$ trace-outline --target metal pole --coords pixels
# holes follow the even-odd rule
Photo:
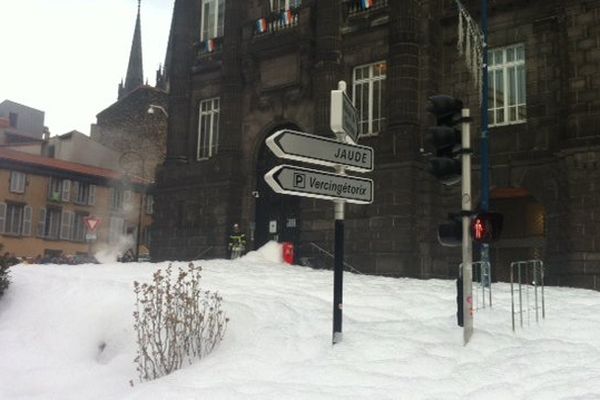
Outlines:
[[[142,226],[143,204],[145,193],[145,182],[146,181],[142,182],[142,187],[140,193],[140,197],[138,215],[138,226],[136,238],[136,243],[135,256],[136,262],[139,262],[139,251],[141,232]],[[142,179],[145,179],[145,165],[144,158],[140,156],[141,161],[142,173]]]
[[[489,34],[488,23],[488,0],[482,0],[482,29],[483,33],[482,56],[482,90],[481,113],[482,128],[480,149],[481,151],[481,208],[483,212],[487,212],[489,208],[490,185],[489,178],[489,167],[490,163],[489,150],[489,136],[488,138],[489,128],[488,106],[489,98],[488,93],[489,89],[488,78],[488,38]],[[481,260],[488,263],[487,284],[491,284],[491,266],[489,252],[489,244],[485,243],[481,245]]]
[[[511,292],[511,311],[512,327],[513,333],[515,330],[515,319],[514,312],[515,314],[514,299],[514,290],[513,286],[514,278],[514,265],[512,262],[510,265],[510,276],[511,284],[510,282]]]
[[[539,323],[539,317],[538,296],[538,263],[534,261],[533,266],[534,266],[533,271],[534,286],[535,304],[535,309],[536,323]]]
[[[489,305],[491,309],[493,305],[492,302],[492,292],[491,275],[491,265],[488,260],[487,266],[488,264],[488,268],[490,279],[490,284],[488,290],[489,288]]]
[[[522,297],[522,280],[521,275],[522,277],[521,266],[522,262],[518,262],[517,267],[518,265],[518,269],[519,289],[519,299],[520,319],[520,323],[521,329],[523,326],[523,318]]]
[[[471,156],[470,152],[471,147],[470,142],[470,109],[463,109],[462,114],[463,120],[461,129],[462,133],[462,148],[466,150],[462,156],[462,209],[463,213],[462,224],[463,231],[462,242],[463,288],[463,312],[464,318],[463,337],[465,346],[468,342],[473,332],[473,307],[472,284],[472,246],[470,228],[470,215],[467,214],[472,210],[471,197]]]
[[[140,193],[139,210],[138,215],[138,226],[136,238],[136,245],[135,254],[136,262],[139,262],[139,250],[141,233],[142,225],[142,214],[144,196],[145,192],[144,187],[142,187],[142,189]]]
[[[544,266],[543,261],[540,261],[541,265],[541,280],[542,288],[541,286],[542,305],[542,318],[545,319],[545,308],[544,289]]]
[[[333,309],[333,327],[332,344],[340,343],[342,339],[342,320],[343,298],[343,274],[344,252],[344,233],[345,201],[334,201],[335,225],[334,262]],[[345,175],[345,166],[336,166],[335,169],[338,174]],[[338,90],[346,91],[346,82],[341,80],[338,84]],[[337,134],[338,141],[345,142],[343,134]]]
[[[336,217],[335,222],[335,238],[334,261],[334,265],[333,322],[333,332],[332,343],[335,344],[342,340],[342,319],[343,297],[343,269],[344,247],[344,202],[335,202],[335,213]]]

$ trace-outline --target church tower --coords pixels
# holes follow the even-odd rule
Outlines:
[[[140,16],[141,0],[138,0],[138,8],[135,28],[133,37],[125,83],[121,82],[119,85],[118,94],[118,99],[120,99],[140,86],[142,86],[144,82],[143,71],[142,46],[141,37],[141,21]]]

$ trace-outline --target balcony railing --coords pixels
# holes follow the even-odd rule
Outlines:
[[[223,46],[223,37],[218,37],[202,41],[196,42],[195,45],[198,50],[198,55],[202,55],[217,52],[222,50]]]
[[[258,19],[255,24],[254,32],[254,36],[261,36],[295,27],[299,24],[299,9],[290,9],[278,12],[275,12],[268,16]]]
[[[347,0],[348,16],[354,16],[363,13],[376,10],[382,9],[388,6],[388,0]]]

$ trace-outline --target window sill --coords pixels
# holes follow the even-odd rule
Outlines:
[[[374,132],[376,133],[359,134],[358,138],[359,140],[363,138],[367,138],[378,137],[380,133],[381,132]]]
[[[25,193],[25,191],[20,192],[18,191],[14,191],[10,190],[9,192],[13,194],[20,195],[24,195]]]
[[[24,238],[27,237],[21,234],[19,234],[9,233],[6,232],[1,234],[4,236],[6,236],[11,238],[18,239]]]
[[[63,241],[63,239],[58,238],[54,238],[48,237],[38,236],[38,238],[46,241],[50,241],[54,242]]]
[[[490,123],[489,127],[490,129],[493,128],[503,127],[515,125],[526,124],[527,122],[527,120],[520,120],[518,121],[510,122],[498,124],[491,125]]]

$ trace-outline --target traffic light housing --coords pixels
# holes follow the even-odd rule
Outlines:
[[[473,241],[479,243],[490,243],[499,239],[502,231],[503,223],[503,215],[496,212],[480,212],[471,220],[471,225]]]
[[[430,168],[430,172],[442,183],[446,185],[452,185],[460,182],[462,173],[462,166],[460,158],[462,147],[461,140],[462,142],[461,131],[455,126],[462,122],[461,112],[463,107],[462,101],[456,98],[445,95],[431,96],[428,100],[427,111],[433,114],[436,119],[436,126],[429,129],[428,141],[435,151],[435,157],[429,158]]]
[[[442,246],[449,247],[457,247],[462,245],[462,238],[463,234],[462,229],[462,221],[458,219],[451,218],[449,223],[442,224],[438,226],[438,241]]]

